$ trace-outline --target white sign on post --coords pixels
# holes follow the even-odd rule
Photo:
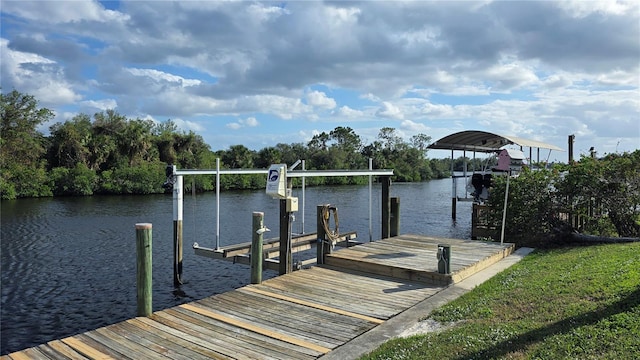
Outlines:
[[[286,164],[272,164],[269,169],[267,179],[266,194],[271,196],[275,198],[284,199],[287,197],[286,190]]]

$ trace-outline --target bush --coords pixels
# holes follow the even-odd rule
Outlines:
[[[146,163],[136,167],[119,167],[115,169],[103,171],[100,177],[100,192],[106,194],[145,194],[160,193],[164,192],[162,185],[166,179],[165,174],[165,165],[159,162],[155,163]]]
[[[506,240],[522,246],[539,246],[544,241],[560,239],[573,232],[609,237],[640,237],[640,149],[633,153],[611,154],[599,159],[584,157],[578,162],[548,170],[531,171],[526,169],[517,177],[510,179],[505,231]],[[500,230],[506,185],[506,177],[496,176],[488,203],[490,221]]]
[[[49,175],[45,169],[41,167],[37,168],[25,166],[21,164],[11,164],[13,165],[4,170],[1,177],[2,181],[1,189],[3,199],[12,199],[24,197],[45,197],[52,196],[51,185],[51,181]]]
[[[77,163],[73,169],[69,169],[62,167],[58,167],[51,170],[51,176],[53,184],[53,194],[57,196],[85,196],[93,194],[97,183],[97,176],[95,172],[87,167],[85,164]]]

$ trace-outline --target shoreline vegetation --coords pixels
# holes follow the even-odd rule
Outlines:
[[[426,155],[431,138],[424,134],[413,135],[407,142],[393,128],[387,127],[381,129],[376,140],[366,145],[351,127],[337,127],[333,130],[315,135],[308,143],[277,144],[255,151],[240,145],[234,145],[225,150],[213,151],[197,133],[180,131],[171,119],[158,123],[151,120],[129,119],[110,109],[93,115],[79,114],[67,121],[50,125],[48,137],[36,130],[54,117],[49,109],[38,107],[38,101],[32,96],[14,90],[0,97],[2,125],[0,129],[0,194],[2,199],[13,199],[25,197],[82,196],[97,194],[143,194],[164,193],[162,185],[166,179],[165,170],[167,164],[174,164],[180,169],[214,169],[218,157],[223,169],[267,168],[274,163],[292,164],[300,159],[306,160],[306,168],[310,170],[341,169],[367,169],[369,157],[376,169],[393,168],[395,173],[393,180],[399,182],[416,182],[450,176],[450,159],[429,159]],[[221,178],[221,190],[259,189],[266,186],[266,177],[259,175],[232,175]],[[365,184],[369,180],[364,177],[334,177],[330,178],[311,178],[306,181],[308,186],[323,185]],[[199,192],[215,190],[215,183],[212,177],[185,177],[185,190]],[[456,160],[456,168],[462,169],[463,159]]]
[[[180,169],[213,169],[219,157],[223,169],[267,168],[274,163],[290,164],[305,158],[307,170],[348,169],[367,169],[370,158],[375,169],[394,169],[394,182],[414,182],[450,177],[451,159],[429,159],[426,152],[432,137],[419,133],[406,142],[391,126],[382,128],[374,142],[367,144],[349,127],[340,126],[331,131],[317,134],[307,143],[278,144],[255,151],[240,145],[232,145],[229,149],[213,151],[200,135],[179,131],[172,120],[158,123],[151,120],[129,119],[110,109],[93,115],[79,114],[67,121],[51,125],[48,137],[36,130],[54,117],[49,109],[39,107],[38,102],[33,96],[14,91],[0,95],[0,194],[2,199],[14,199],[23,197],[86,196],[96,194],[144,194],[165,193],[166,164],[174,164]],[[504,235],[518,246],[540,247],[551,240],[576,241],[575,233],[603,237],[640,237],[640,149],[633,152],[607,154],[600,158],[584,156],[570,164],[536,164],[540,170],[525,169],[510,182]],[[489,225],[500,234],[506,191],[506,177],[495,176],[491,186],[491,195],[487,203]],[[228,175],[221,178],[221,190],[260,189],[266,187],[266,177],[261,175]],[[186,176],[184,183],[186,192],[214,191],[215,179],[211,176]],[[307,178],[307,186],[362,184],[369,182],[367,177]],[[465,160],[471,169],[481,169],[483,160],[460,158],[454,160],[453,171],[461,171]]]

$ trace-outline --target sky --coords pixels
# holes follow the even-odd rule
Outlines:
[[[314,135],[340,126],[353,128],[366,145],[376,140],[381,128],[392,127],[405,141],[417,134],[426,134],[434,140],[459,131],[480,130],[546,142],[568,150],[568,135],[575,135],[574,156],[587,155],[593,146],[599,155],[640,149],[640,1],[326,1],[56,1],[0,0],[0,60],[2,93],[15,90],[35,96],[41,106],[53,110],[56,118],[39,129],[47,135],[50,124],[67,121],[80,113],[91,115],[111,108],[128,117],[159,121],[173,120],[181,131],[195,131],[216,151],[240,144],[256,151],[280,143],[307,143]],[[446,150],[431,150],[427,156],[440,159],[451,155]],[[553,152],[548,159],[566,162],[568,153]]]

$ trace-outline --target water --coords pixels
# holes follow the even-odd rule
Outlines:
[[[135,223],[146,222],[153,223],[153,307],[155,311],[248,285],[250,274],[248,266],[196,256],[190,248],[194,241],[203,247],[216,247],[215,192],[193,196],[185,195],[184,210],[184,278],[187,282],[176,292],[173,285],[172,197],[164,195],[29,199],[1,202],[1,344],[0,355],[128,319],[136,316],[136,286]],[[451,221],[451,179],[405,184],[393,183],[390,196],[400,197],[401,233],[414,233],[445,237],[470,238],[470,203],[458,203],[458,223]],[[220,246],[251,240],[252,211],[265,211],[265,225],[272,230],[265,237],[275,237],[278,233],[279,202],[258,191],[220,193]],[[310,188],[306,190],[305,232],[315,232],[316,205],[330,203],[338,207],[341,232],[356,230],[361,241],[369,241],[369,188],[364,185],[338,187]],[[380,239],[380,185],[373,185],[372,239]],[[298,211],[293,232],[302,232],[302,212]],[[294,189],[294,196],[298,196],[302,207],[301,189]],[[274,272],[266,271],[263,278],[277,276]]]

